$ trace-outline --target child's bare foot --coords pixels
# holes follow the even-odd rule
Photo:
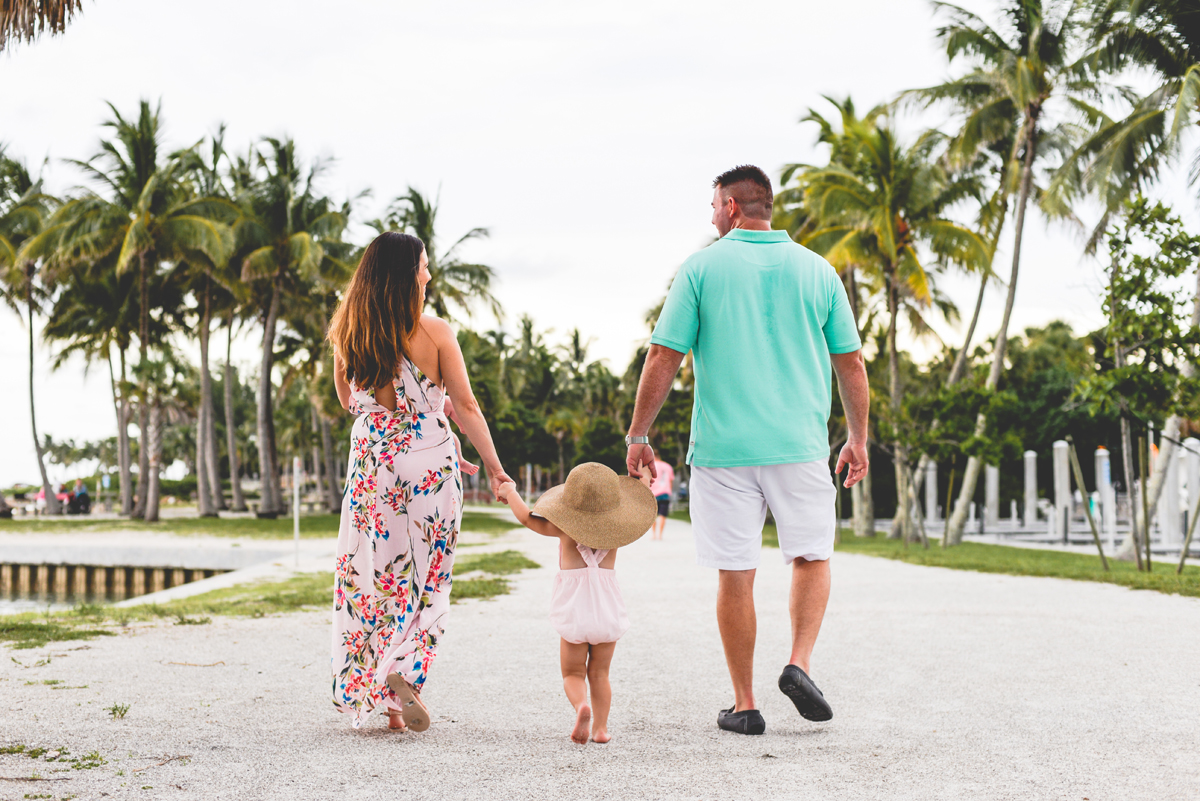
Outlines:
[[[577,713],[577,717],[575,725],[571,735],[572,741],[578,744],[586,744],[588,741],[588,737],[592,714],[590,706],[584,703],[579,706]]]
[[[606,730],[602,728],[593,729],[591,741],[600,744],[607,743],[612,739]]]

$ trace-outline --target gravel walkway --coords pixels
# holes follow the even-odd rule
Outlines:
[[[520,547],[546,568],[519,574],[512,594],[492,601],[457,604],[426,695],[435,725],[422,735],[390,733],[381,718],[357,733],[329,705],[327,613],[307,613],[259,619],[216,619],[210,626],[145,625],[116,637],[6,653],[0,668],[0,743],[68,749],[72,758],[97,750],[107,763],[91,769],[0,754],[0,798],[279,799],[569,799],[582,798],[977,799],[1200,799],[1200,601],[1090,583],[957,572],[841,553],[834,558],[834,591],[814,662],[814,676],[835,708],[830,724],[805,723],[773,685],[787,653],[786,570],[769,549],[759,576],[758,697],[768,725],[766,736],[745,738],[716,730],[715,713],[731,699],[713,615],[715,573],[693,565],[689,526],[672,520],[663,543],[644,540],[622,552],[618,569],[633,624],[613,659],[612,744],[576,746],[567,737],[573,717],[559,685],[557,638],[546,619],[555,544],[521,530],[500,545]],[[131,704],[126,718],[116,721],[103,709],[115,703]],[[40,682],[54,679],[87,689],[58,689]],[[51,781],[11,781],[35,772]]]

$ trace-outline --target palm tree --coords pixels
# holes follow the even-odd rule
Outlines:
[[[230,240],[225,220],[230,218],[233,207],[217,198],[197,197],[186,184],[186,160],[177,157],[160,164],[158,153],[161,133],[160,110],[142,100],[137,121],[127,120],[109,103],[114,118],[103,124],[114,131],[114,139],[101,141],[101,152],[86,162],[73,162],[110,191],[110,198],[89,191],[61,205],[43,232],[26,243],[27,257],[42,257],[55,269],[98,263],[116,253],[114,268],[119,275],[137,266],[139,365],[147,361],[150,344],[151,315],[150,286],[162,263],[204,258],[215,264],[224,261]],[[144,515],[147,500],[146,483],[150,455],[143,443],[139,450],[138,504],[134,515]],[[142,381],[139,408],[139,437],[144,437],[149,428],[149,386]]]
[[[850,100],[840,104],[831,100],[841,114],[841,132],[813,110],[806,119],[821,125],[821,141],[831,144],[831,163],[823,167],[798,164],[785,167],[783,182],[797,181],[796,191],[784,198],[802,201],[812,228],[803,234],[802,242],[822,254],[837,268],[857,267],[868,271],[867,280],[876,283],[886,299],[888,322],[886,338],[889,363],[890,406],[893,417],[899,419],[903,396],[897,340],[898,319],[906,312],[911,327],[919,333],[927,327],[921,312],[934,305],[946,316],[953,306],[935,291],[921,251],[932,252],[938,260],[981,269],[990,255],[985,241],[978,233],[944,216],[947,208],[978,193],[975,178],[951,176],[934,154],[946,141],[937,131],[924,134],[911,147],[902,147],[886,120],[884,107],[878,107],[859,119]],[[907,522],[908,468],[906,447],[898,440],[892,443],[899,502],[897,515]]]
[[[935,8],[948,14],[951,20],[937,31],[950,62],[966,58],[972,65],[963,77],[911,93],[931,103],[945,100],[968,112],[960,149],[967,156],[1005,136],[1012,136],[1010,177],[1016,181],[1013,257],[1003,317],[995,341],[986,388],[995,391],[1003,370],[1009,324],[1015,299],[1027,207],[1034,190],[1034,173],[1052,153],[1065,148],[1063,130],[1048,126],[1046,114],[1055,99],[1087,115],[1092,107],[1088,102],[1099,95],[1099,86],[1082,74],[1081,64],[1070,61],[1074,47],[1081,42],[1084,32],[1081,6],[1072,0],[1006,0],[1001,13],[1005,25],[997,31],[980,17],[958,6],[937,2]],[[960,542],[981,467],[979,458],[969,457],[959,495],[947,522],[945,543],[954,544]],[[976,421],[976,432],[982,435],[987,422],[981,414]]]
[[[43,338],[58,345],[52,369],[58,369],[74,354],[81,354],[87,364],[102,360],[107,362],[117,424],[117,459],[121,513],[127,515],[133,512],[132,458],[128,427],[132,417],[131,387],[127,371],[127,354],[137,322],[135,277],[131,271],[119,276],[111,264],[115,257],[111,256],[91,270],[76,264],[58,279],[60,289],[47,316]],[[120,367],[119,379],[113,364],[112,351],[115,346],[118,354]]]
[[[73,15],[81,10],[81,0],[6,0],[0,7],[0,51],[4,50],[10,38],[19,41],[31,42],[41,33],[49,30],[52,35],[62,33]]]
[[[454,305],[470,314],[475,301],[481,301],[498,321],[502,314],[499,302],[491,292],[491,283],[495,276],[494,269],[486,265],[464,262],[458,257],[457,250],[464,242],[489,236],[487,228],[472,228],[443,252],[438,253],[436,222],[439,206],[437,197],[431,202],[418,191],[410,186],[406,194],[396,198],[387,209],[383,218],[367,222],[378,232],[391,231],[407,232],[419,238],[425,244],[431,278],[426,290],[425,306],[443,319],[451,320],[450,306]]]
[[[34,313],[44,292],[38,287],[36,261],[22,255],[23,246],[42,230],[54,200],[43,194],[40,182],[34,182],[23,164],[5,155],[4,148],[0,145],[0,283],[5,301],[16,313],[21,314],[19,303],[23,301],[27,310],[30,418],[36,454],[48,512],[55,515],[61,512],[56,493],[49,481],[44,459],[43,446],[38,434],[34,390]]]
[[[1093,11],[1090,53],[1085,60],[1092,74],[1116,73],[1128,69],[1140,69],[1152,75],[1157,83],[1149,93],[1133,100],[1131,110],[1118,120],[1097,114],[1103,125],[1073,153],[1050,186],[1050,198],[1057,205],[1087,193],[1098,195],[1105,207],[1088,240],[1088,253],[1093,253],[1109,227],[1110,220],[1130,198],[1147,189],[1178,157],[1188,137],[1200,124],[1200,27],[1195,4],[1184,0],[1104,0]],[[1169,416],[1164,426],[1159,451],[1147,489],[1150,520],[1144,520],[1140,503],[1134,530],[1147,531],[1156,511],[1183,421],[1178,415]],[[1125,539],[1118,557],[1133,559],[1138,552],[1136,536]],[[1200,275],[1193,298],[1192,326],[1200,325]],[[1188,181],[1193,184],[1200,179],[1200,149],[1194,155]],[[1180,365],[1185,378],[1195,374],[1195,365],[1190,361]],[[1132,475],[1132,458],[1126,457],[1125,475]]]
[[[304,175],[298,163],[294,141],[266,138],[267,153],[254,153],[254,161],[260,173],[244,190],[239,200],[246,215],[237,225],[238,245],[251,248],[242,261],[241,279],[253,286],[263,332],[258,411],[258,447],[262,487],[260,514],[275,515],[282,511],[283,503],[280,484],[273,412],[272,383],[278,323],[286,293],[299,294],[331,268],[323,245],[338,242],[347,223],[347,210],[334,208],[330,200],[316,195],[314,183],[324,167],[319,161]]]
[[[197,334],[200,350],[200,395],[197,419],[197,451],[198,497],[201,516],[214,516],[226,507],[220,479],[219,458],[209,353],[213,318],[217,312],[239,300],[246,302],[249,290],[239,280],[237,266],[227,259],[216,264],[202,254],[195,254],[181,261],[189,287],[196,302]],[[228,205],[223,208],[227,222],[236,227],[236,207],[230,200],[231,194],[223,179],[220,168],[227,157],[224,147],[224,125],[210,138],[207,160],[195,149],[183,151],[174,156],[183,162],[193,185],[191,189],[197,196],[224,200]],[[232,228],[221,231],[226,236],[224,256],[232,255],[234,246]],[[231,473],[231,483],[236,481],[236,475]]]

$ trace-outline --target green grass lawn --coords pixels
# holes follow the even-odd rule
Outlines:
[[[938,540],[932,540],[928,551],[916,544],[905,547],[903,543],[883,536],[858,538],[844,528],[834,550],[897,560],[914,564],[990,573],[1050,577],[1110,583],[1136,589],[1143,589],[1200,598],[1200,566],[1187,565],[1182,575],[1175,575],[1175,563],[1155,563],[1151,572],[1139,572],[1134,563],[1109,561],[1110,571],[1104,572],[1098,556],[1094,555],[968,542],[943,550]],[[775,524],[766,524],[763,533],[763,544],[770,547],[779,547]],[[671,513],[673,519],[691,520],[686,511]]]
[[[251,518],[167,518],[152,524],[137,520],[121,519],[94,520],[84,517],[71,517],[66,519],[20,518],[0,521],[0,532],[52,533],[57,532],[153,531],[181,535],[195,535],[271,539],[287,539],[293,537],[293,520],[289,517],[272,520]],[[496,535],[520,526],[511,517],[501,517],[484,512],[465,511],[462,526],[464,531]],[[332,514],[313,514],[300,517],[300,533],[302,538],[324,538],[337,536],[341,516]]]

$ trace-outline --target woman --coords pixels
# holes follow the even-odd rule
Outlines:
[[[392,232],[381,234],[368,246],[331,321],[329,335],[334,351],[335,384],[342,407],[358,415],[351,436],[351,453],[339,535],[332,650],[334,704],[360,728],[376,706],[389,714],[389,728],[423,731],[431,719],[420,697],[448,613],[453,558],[462,512],[462,484],[455,443],[443,408],[447,394],[453,401],[462,430],[480,452],[493,492],[509,479],[500,465],[487,425],[473,396],[458,341],[446,321],[422,314],[426,283],[431,279],[424,247],[417,237]]]

